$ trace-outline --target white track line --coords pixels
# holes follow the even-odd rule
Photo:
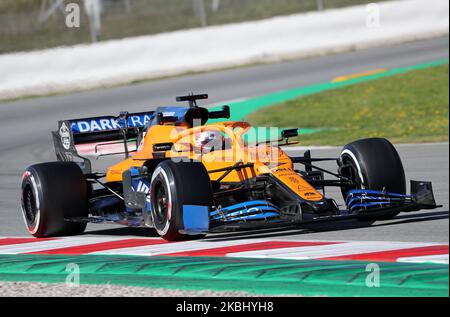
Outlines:
[[[194,241],[179,242],[157,245],[146,246],[126,248],[95,252],[89,254],[104,254],[125,255],[129,255],[152,256],[179,252],[200,250],[232,246],[241,245],[251,243],[263,242],[268,240],[256,239],[252,239],[248,240],[234,240],[223,242]]]
[[[431,246],[435,244],[415,243],[393,242],[385,243],[381,242],[348,242],[346,243],[320,246],[302,247],[298,247],[257,251],[242,252],[226,254],[227,256],[234,257],[259,258],[269,258],[290,259],[299,260],[316,259],[349,255],[395,250],[427,246]]]
[[[0,254],[20,254],[34,252],[38,252],[48,250],[52,250],[61,248],[81,246],[82,245],[87,245],[105,242],[110,242],[114,241],[123,240],[123,237],[73,237],[67,238],[45,241],[39,241],[28,243],[17,244],[7,245],[0,246]]]
[[[440,255],[431,255],[425,256],[409,257],[405,257],[399,258],[398,257],[397,262],[418,263],[430,263],[445,264],[449,264],[449,254],[444,254]]]

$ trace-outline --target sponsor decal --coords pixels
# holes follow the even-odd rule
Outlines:
[[[69,150],[71,145],[71,140],[69,128],[67,126],[65,122],[63,122],[59,130],[59,134],[61,138],[61,142],[63,146],[66,150]]]
[[[117,119],[113,117],[104,117],[106,118],[101,118],[81,120],[72,121],[71,126],[73,133],[83,133],[98,132],[121,129],[125,126],[124,122]],[[144,127],[152,118],[152,114],[144,114],[142,115],[130,115],[128,119],[128,126],[132,128],[137,127]]]
[[[158,144],[154,144],[153,147],[153,151],[156,152],[161,152],[170,151],[172,149],[173,145],[173,143],[162,143]]]
[[[297,188],[299,192],[302,192],[310,190],[310,187],[303,185],[299,184]]]
[[[142,181],[139,181],[137,186],[135,189],[134,186],[132,186],[132,190],[143,193],[148,194],[150,193],[150,188],[148,184]]]
[[[276,167],[272,170],[276,170],[273,172],[277,173],[282,172],[292,172],[292,170],[288,168],[282,167],[278,167],[278,166]]]
[[[278,171],[274,173],[277,177],[281,178],[288,177],[292,177],[297,174],[294,171],[282,173],[279,173]]]

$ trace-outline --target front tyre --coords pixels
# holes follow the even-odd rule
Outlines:
[[[400,194],[406,194],[406,184],[404,168],[398,153],[394,147],[388,140],[381,138],[371,138],[356,141],[345,146],[342,151],[341,156],[341,162],[342,166],[347,166],[347,168],[342,168],[341,173],[345,176],[351,179],[355,186],[342,188],[342,193],[345,200],[349,191],[355,189],[366,189],[390,192]],[[365,215],[358,218],[363,221],[371,221],[389,219],[397,215],[399,212],[392,212],[391,214],[380,217],[369,216]]]
[[[80,168],[77,164],[70,162],[52,162],[30,166],[23,175],[22,182],[22,191],[21,204],[24,221],[29,232],[36,237],[66,236],[75,235],[83,233],[86,227],[85,223],[66,222],[66,218],[85,217],[88,215],[88,193],[86,180]]]
[[[150,192],[151,210],[155,229],[162,238],[169,241],[176,241],[201,237],[204,235],[195,235],[193,236],[179,233],[179,229],[183,227],[183,205],[192,205],[209,207],[212,203],[212,189],[210,179],[207,171],[202,163],[186,163],[184,162],[176,163],[170,160],[166,160],[159,164],[153,173],[150,188]]]

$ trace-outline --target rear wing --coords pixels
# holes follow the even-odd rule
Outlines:
[[[52,132],[56,156],[59,161],[69,161],[78,163],[85,174],[92,173],[92,166],[90,161],[86,156],[94,155],[98,157],[106,155],[125,154],[128,158],[129,152],[136,151],[143,131],[148,122],[153,120],[155,112],[148,112],[132,113],[122,112],[118,117],[110,116],[95,117],[69,120],[63,120],[58,122],[58,130]]]

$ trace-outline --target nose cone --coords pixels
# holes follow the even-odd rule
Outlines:
[[[279,180],[292,191],[305,201],[312,202],[319,202],[324,200],[324,198],[319,192],[292,169],[282,168],[277,170],[272,174]],[[319,208],[320,206],[316,207]]]

